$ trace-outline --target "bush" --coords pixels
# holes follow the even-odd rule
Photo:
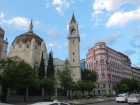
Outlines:
[[[102,96],[107,97],[111,97],[111,95],[109,94],[105,94]]]
[[[52,96],[51,99],[51,101],[53,101],[58,98],[56,96]]]
[[[87,96],[84,98],[89,99],[90,99],[90,96]]]

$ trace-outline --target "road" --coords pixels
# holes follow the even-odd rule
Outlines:
[[[109,102],[104,102],[91,104],[85,104],[88,105],[128,105],[128,103],[118,103],[115,101],[107,101]],[[140,105],[140,104],[133,104],[136,105]],[[133,105],[132,103],[131,105]]]

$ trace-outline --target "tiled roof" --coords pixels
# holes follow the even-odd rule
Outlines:
[[[16,37],[12,44],[13,46],[14,43],[19,44],[20,42],[25,43],[30,42],[31,44],[31,40],[33,39],[33,36],[35,40],[39,47],[39,44],[41,47],[41,44],[43,40],[43,38],[42,40],[39,36],[32,32],[28,32],[23,34],[22,34]]]

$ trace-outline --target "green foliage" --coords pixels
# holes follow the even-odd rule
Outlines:
[[[58,78],[59,82],[58,80],[59,83],[58,84],[62,87],[60,88],[64,88],[66,90],[70,90],[71,88],[71,86],[73,82],[73,80],[71,76],[71,71],[69,69],[66,69],[58,71]]]
[[[48,66],[47,69],[47,75],[48,77],[53,76],[54,76],[54,71],[55,73],[53,62],[53,56],[51,52],[49,54]]]
[[[56,96],[52,96],[51,99],[52,102],[54,100],[58,98]]]
[[[127,91],[131,92],[135,91],[139,91],[140,87],[140,84],[137,80],[129,78],[123,78],[121,81],[121,83],[115,85],[114,88],[115,89],[117,93],[122,92],[129,92]]]
[[[111,95],[109,94],[105,94],[102,96],[107,97],[111,97]]]
[[[36,78],[35,72],[30,65],[26,63],[23,61],[18,62],[14,61],[10,61],[10,63],[7,63],[7,67],[6,65],[2,74],[2,85],[6,90],[9,86],[11,88],[15,88],[19,90],[20,88],[24,88],[24,89],[33,85],[34,81]]]
[[[77,83],[77,84],[79,88],[79,90],[83,91],[82,92],[86,91],[90,92],[91,91],[95,88],[97,87],[95,86],[94,82],[88,81],[79,80]]]
[[[41,87],[49,91],[47,92],[50,93],[54,90],[55,80],[53,77],[44,77],[41,81]]]
[[[87,95],[85,98],[88,99],[90,99],[90,96]]]
[[[98,78],[98,74],[94,71],[90,71],[92,70],[84,69],[86,70],[81,70],[81,76],[82,80],[87,81],[96,81]]]
[[[45,67],[43,55],[43,51],[42,50],[42,55],[40,65],[38,73],[38,76],[41,80],[44,76],[45,78]]]

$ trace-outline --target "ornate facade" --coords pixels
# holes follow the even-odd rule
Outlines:
[[[131,71],[131,63],[129,57],[125,55],[110,48],[106,46],[107,45],[103,42],[99,42],[94,45],[96,46],[94,46],[88,50],[88,53],[86,55],[86,68],[91,70],[95,70],[98,74],[97,88],[95,90],[95,94],[103,94],[107,93],[112,94],[113,92],[113,87],[115,84],[120,82],[122,78],[124,78],[126,70],[129,71]],[[123,58],[125,58],[125,62],[124,60]],[[127,62],[127,66],[126,64]]]

